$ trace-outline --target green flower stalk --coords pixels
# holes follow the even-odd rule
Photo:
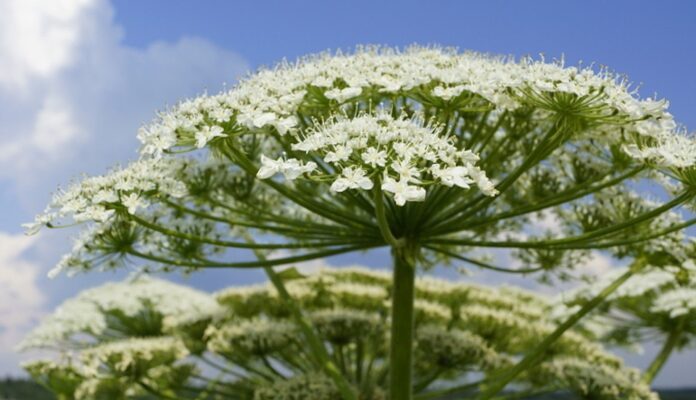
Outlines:
[[[186,100],[140,130],[141,159],[106,175],[86,179],[58,193],[48,209],[27,226],[29,231],[78,223],[90,225],[54,272],[110,268],[143,259],[155,269],[266,268],[387,246],[394,256],[394,292],[391,309],[393,327],[389,393],[393,399],[412,399],[413,365],[413,278],[436,262],[454,259],[479,267],[514,272],[537,270],[545,274],[563,274],[594,249],[609,249],[622,257],[639,258],[646,243],[655,243],[695,222],[664,225],[664,216],[692,203],[696,192],[696,143],[677,128],[663,101],[639,99],[626,81],[605,70],[583,69],[528,59],[517,61],[446,49],[414,47],[402,51],[368,46],[349,54],[324,54],[258,71],[227,92]],[[663,186],[671,197],[662,203],[636,204],[629,194],[648,180]],[[512,254],[523,263],[521,270],[482,261],[476,252],[490,247]],[[551,235],[533,222],[543,213],[557,219],[559,231]],[[249,250],[281,250],[265,259],[254,259]],[[325,371],[340,387],[342,378],[331,372],[335,366],[327,365]]]

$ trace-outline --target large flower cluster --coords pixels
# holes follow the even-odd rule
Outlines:
[[[474,182],[487,196],[498,193],[484,172],[474,165],[478,155],[449,140],[453,133],[476,135],[451,116],[455,113],[487,113],[498,139],[513,134],[504,123],[504,113],[533,106],[537,111],[537,120],[564,120],[564,128],[593,126],[590,130],[584,129],[580,136],[611,145],[622,144],[626,153],[638,160],[661,159],[664,167],[691,168],[694,164],[692,139],[678,133],[664,101],[640,100],[625,81],[605,70],[599,72],[526,59],[519,62],[472,53],[459,54],[449,49],[412,47],[402,52],[383,48],[365,47],[352,54],[323,55],[308,58],[296,64],[283,64],[274,69],[260,71],[225,93],[185,101],[140,132],[143,154],[156,156],[178,147],[201,148],[209,142],[253,132],[266,132],[270,129],[283,137],[293,150],[319,153],[317,158],[286,156],[287,146],[265,146],[258,177],[264,179],[281,172],[290,180],[321,169],[316,160],[333,165],[331,190],[338,193],[348,189],[367,189],[374,185],[374,177],[383,175],[382,184],[402,206],[406,201],[422,201],[426,194],[418,176],[426,174],[434,182],[466,188]],[[431,119],[430,107],[447,111],[451,117],[437,117],[440,125],[426,126],[411,119],[417,114]],[[399,97],[404,98],[400,111],[409,115],[392,121],[379,113],[391,113]],[[386,100],[388,108],[379,108]]]
[[[80,354],[84,367],[83,371],[88,375],[97,375],[101,373],[116,372],[120,374],[136,374],[164,364],[170,364],[186,357],[189,353],[183,342],[177,338],[158,337],[154,338],[131,338],[124,340],[110,342],[86,349]]]
[[[364,47],[351,54],[322,55],[256,73],[227,92],[185,101],[140,131],[143,159],[104,176],[87,179],[58,194],[47,210],[26,227],[32,233],[44,225],[61,226],[67,220],[97,222],[77,240],[73,253],[65,257],[54,271],[121,265],[125,254],[146,259],[149,264],[170,264],[192,269],[238,265],[214,259],[228,247],[245,247],[225,239],[250,229],[282,237],[286,249],[316,249],[336,253],[383,245],[384,220],[393,232],[413,236],[424,242],[451,234],[474,247],[481,241],[529,231],[529,212],[547,209],[560,215],[582,201],[591,206],[626,190],[629,179],[650,177],[638,163],[654,166],[656,157],[670,161],[659,166],[664,185],[690,181],[693,140],[678,133],[664,102],[639,99],[626,82],[609,73],[528,60],[504,59],[446,49],[413,47],[402,51]],[[572,251],[554,253],[554,258],[532,248],[530,258],[561,269],[576,260]],[[209,149],[219,168],[205,168],[206,163],[178,155],[185,150]],[[368,190],[384,192],[389,200],[381,226],[376,222],[378,196],[365,195]],[[593,234],[582,246],[604,245],[602,234]],[[616,218],[604,221],[629,228],[629,221]],[[581,206],[578,213],[567,215],[572,225],[584,212]],[[283,173],[286,184],[270,178]],[[675,185],[675,194],[682,194],[684,185]],[[679,167],[676,175],[664,170]]]
[[[526,59],[516,62],[510,59],[473,53],[458,53],[453,49],[413,47],[400,51],[387,48],[364,47],[351,54],[325,54],[307,58],[296,64],[281,64],[274,69],[262,70],[225,93],[184,101],[170,112],[162,114],[159,120],[141,130],[139,136],[143,144],[142,153],[159,155],[175,146],[194,144],[198,147],[222,135],[221,129],[231,124],[238,124],[248,129],[274,128],[281,134],[292,132],[301,126],[301,118],[297,118],[297,111],[317,94],[322,98],[341,104],[379,94],[387,97],[407,94],[425,88],[420,96],[427,96],[428,101],[455,105],[465,101],[473,94],[489,103],[511,110],[527,105],[522,94],[567,93],[579,97],[600,95],[608,115],[615,109],[631,118],[642,135],[660,136],[674,127],[671,116],[665,111],[666,102],[653,100],[639,100],[628,88],[628,83],[604,69],[598,73],[589,68],[564,67],[560,62],[552,64]]]
[[[374,116],[365,115],[351,119],[343,118],[324,124],[306,133],[306,136],[292,146],[293,150],[317,155],[325,164],[330,165],[335,173],[329,179],[333,180],[330,191],[341,192],[351,189],[371,190],[375,181],[381,182],[381,189],[392,194],[396,204],[402,206],[408,201],[421,201],[425,199],[426,191],[422,186],[438,183],[449,187],[456,186],[467,190],[475,183],[485,195],[494,196],[497,192],[493,184],[481,169],[475,166],[478,156],[468,150],[460,150],[453,144],[453,140],[440,132],[441,128],[425,126],[417,120],[393,117],[383,112]],[[304,164],[295,158],[273,160],[262,156],[262,165],[257,174],[258,179],[266,179],[281,171],[289,181],[302,174],[317,171],[317,164],[312,162]],[[319,172],[314,175],[321,179],[323,174]]]
[[[640,399],[640,395],[626,391],[626,387],[635,384],[640,378],[635,370],[627,374],[622,374],[609,367],[577,359],[559,357],[536,371],[540,375],[537,379],[545,379],[557,381],[561,384],[577,388],[578,394],[590,398],[604,400],[610,400],[619,398],[626,399]]]
[[[30,348],[88,346],[109,337],[133,337],[146,336],[199,320],[211,319],[223,311],[219,304],[207,294],[184,286],[145,276],[138,276],[124,282],[108,283],[96,288],[85,290],[76,297],[65,302],[38,327],[25,337],[19,347],[25,349]],[[144,319],[144,323],[131,325],[123,321]]]
[[[185,183],[180,180],[180,172],[188,166],[188,162],[182,159],[170,158],[166,162],[152,159],[144,159],[131,164],[124,168],[118,168],[102,176],[91,177],[58,192],[54,197],[46,210],[41,214],[37,216],[35,221],[24,225],[28,233],[35,233],[44,225],[56,225],[63,219],[70,218],[76,222],[94,221],[103,222],[109,220],[116,211],[109,205],[120,204],[131,214],[150,205],[147,196],[154,194],[171,196],[177,198],[185,196],[187,192]]]
[[[696,269],[692,258],[682,259],[681,264],[658,267],[649,267],[636,273],[608,297],[608,303],[598,311],[584,324],[597,335],[609,341],[622,343],[626,341],[632,345],[646,336],[656,333],[666,336],[674,333],[677,328],[682,341],[691,341],[696,333]],[[605,288],[610,282],[626,272],[626,268],[618,268],[603,276],[595,282],[570,290],[559,295],[560,304],[555,311],[558,315],[567,315]],[[693,250],[687,256],[693,257]]]
[[[157,319],[157,310],[168,317],[176,313],[210,315],[192,331],[192,319],[182,317],[151,331],[146,338],[134,330],[119,336],[97,335],[89,324],[72,324],[71,329],[49,337],[42,333],[55,328],[56,316],[44,323],[25,347],[44,347],[62,343],[66,335],[77,337],[87,334],[97,337],[96,341],[82,344],[72,363],[60,364],[45,361],[30,363],[26,367],[34,376],[57,390],[70,390],[69,397],[86,398],[115,393],[124,398],[134,398],[153,388],[173,398],[179,393],[212,390],[221,393],[264,399],[279,395],[320,399],[322,394],[337,392],[333,382],[323,375],[307,374],[309,358],[303,338],[273,286],[261,285],[226,289],[200,302],[207,295],[172,284],[151,280],[136,280],[92,289],[61,307],[59,313],[79,303],[89,304],[89,298],[99,302],[85,317],[92,316],[101,327],[104,320],[120,315],[120,325],[135,327]],[[476,371],[492,377],[555,327],[547,317],[552,304],[548,299],[519,289],[487,287],[428,278],[417,281],[415,364],[417,376],[438,376],[434,381],[440,386],[472,378],[461,371]],[[378,399],[384,396],[387,347],[388,304],[391,282],[388,272],[348,266],[340,269],[324,269],[307,276],[294,275],[287,283],[289,290],[302,307],[344,374],[366,399]],[[519,376],[517,383],[532,391],[568,389],[585,396],[605,396],[609,393],[632,399],[653,399],[654,395],[641,383],[637,372],[623,366],[620,360],[577,332],[569,332],[551,349],[554,356],[542,362],[539,371],[544,371],[545,380],[533,374]],[[588,364],[601,368],[603,377],[586,373]],[[216,374],[213,386],[199,374]],[[143,312],[144,302],[152,303],[148,312]],[[194,302],[207,303],[205,307],[187,305]],[[425,382],[419,390],[424,391],[431,385]],[[109,325],[108,333],[113,333],[116,325]]]
[[[675,176],[677,180],[692,186],[696,183],[696,136],[692,135],[680,134],[682,135],[662,135],[661,137],[640,140],[635,144],[630,144],[623,147],[625,151],[635,159],[643,160],[662,168],[668,170]]]
[[[692,136],[681,135],[661,136],[657,145],[649,146],[641,146],[634,144],[625,146],[625,151],[637,159],[645,159],[656,163],[664,167],[677,169],[693,167],[696,163],[696,139]]]

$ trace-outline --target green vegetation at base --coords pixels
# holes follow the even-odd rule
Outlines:
[[[54,396],[42,386],[28,379],[8,378],[0,379],[0,400],[55,400]],[[696,388],[691,389],[681,389],[659,390],[661,400],[692,400],[696,399]],[[528,400],[568,400],[575,399],[572,394],[554,394],[552,395],[529,397]]]
[[[39,384],[27,379],[8,378],[0,379],[0,400],[53,400],[55,398],[49,391]]]

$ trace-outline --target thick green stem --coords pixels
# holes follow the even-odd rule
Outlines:
[[[389,366],[389,395],[391,400],[412,400],[412,376],[414,329],[414,318],[415,254],[417,250],[409,246],[392,248],[394,263],[393,281],[391,335],[391,344]]]
[[[676,327],[668,336],[659,353],[658,354],[646,370],[642,378],[645,383],[651,384],[662,368],[679,342],[682,334],[685,322],[685,318],[681,318]]]
[[[600,304],[612,293],[638,271],[644,267],[646,263],[643,258],[638,258],[628,270],[604,289],[595,297],[583,305],[583,307],[560,325],[535,348],[532,352],[527,355],[511,369],[497,376],[481,394],[479,400],[486,400],[490,399],[506,387],[505,386],[521,373],[527,370],[540,361],[551,346],[569,329]]]

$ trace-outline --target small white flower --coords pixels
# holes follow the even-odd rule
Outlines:
[[[346,167],[342,172],[343,176],[336,179],[331,186],[330,190],[334,192],[342,192],[348,189],[359,189],[369,190],[373,188],[373,183],[366,175],[365,171],[361,168]]]
[[[448,101],[453,98],[459,96],[463,91],[465,87],[462,85],[452,87],[448,87],[438,86],[433,89],[432,94],[443,99],[444,100]]]
[[[135,193],[130,193],[126,198],[122,200],[122,204],[128,209],[129,214],[135,214],[138,209],[141,208],[147,207],[148,203],[142,199],[139,195]]]
[[[392,164],[392,169],[399,175],[400,179],[406,182],[419,182],[419,178],[420,172],[415,166],[411,165],[410,161],[406,160],[398,160]]]
[[[373,147],[369,147],[361,156],[364,162],[373,167],[385,167],[387,159],[387,154],[384,150],[380,151]]]
[[[469,184],[475,181],[469,176],[469,172],[466,167],[460,166],[452,167],[441,169],[439,165],[435,164],[431,169],[434,177],[438,178],[446,186],[457,186],[466,189],[471,188]]]
[[[198,148],[202,148],[215,137],[226,137],[222,128],[218,126],[210,126],[206,125],[199,130],[195,133],[196,147]]]
[[[260,128],[266,125],[267,125],[271,124],[277,120],[277,115],[274,113],[266,112],[268,113],[263,113],[255,117],[252,121],[253,126],[257,128]]]
[[[386,92],[386,93],[399,91],[403,85],[402,82],[397,81],[399,80],[385,75],[383,75],[374,80],[376,81],[374,82],[384,87],[379,92]]]
[[[271,159],[265,156],[266,155],[261,155],[261,166],[258,171],[256,177],[260,179],[265,179],[269,178],[282,171],[283,167],[283,160],[281,156],[276,160]]]
[[[288,159],[283,163],[282,168],[282,172],[287,180],[294,180],[304,173],[308,173],[312,171],[318,166],[313,162],[309,162],[303,165],[298,159]]]
[[[119,200],[117,194],[112,190],[100,190],[92,197],[92,202],[96,204],[103,203],[108,203],[115,202]]]
[[[360,95],[363,89],[359,87],[349,87],[341,90],[337,88],[329,90],[325,92],[325,96],[330,99],[334,99],[340,103],[342,103],[349,99],[353,98]]]
[[[283,173],[286,179],[293,180],[305,173],[309,173],[316,169],[317,165],[313,162],[309,162],[303,165],[298,159],[293,159],[283,160],[282,156],[275,160],[271,159],[261,154],[261,161],[262,165],[259,169],[256,176],[260,179],[266,179],[271,177],[278,173]]]
[[[328,153],[324,159],[327,162],[335,162],[344,161],[348,160],[352,153],[352,149],[350,147],[342,145],[336,146],[334,151]]]
[[[474,168],[469,168],[469,173],[483,194],[489,196],[494,196],[499,193],[495,186],[493,182],[488,179],[484,171],[477,167],[472,167]]]
[[[222,107],[216,107],[209,111],[209,114],[211,118],[215,121],[220,123],[227,122],[230,118],[232,115],[232,110]]]
[[[141,151],[144,154],[153,155],[156,159],[160,158],[165,151],[176,145],[177,140],[173,129],[164,125],[158,126],[141,127],[138,132],[137,137],[144,145]]]
[[[279,134],[283,135],[287,133],[291,129],[298,125],[298,119],[294,116],[289,116],[291,117],[284,118],[274,122],[273,126],[275,127]]]
[[[407,180],[401,179],[398,181],[386,176],[381,187],[383,191],[389,192],[393,194],[395,203],[400,206],[402,206],[408,201],[422,201],[425,199],[426,193],[425,189],[421,187],[409,185]]]
[[[492,181],[491,181],[486,178],[485,180],[479,180],[477,183],[482,193],[487,196],[496,196],[499,192],[496,188]]]
[[[474,164],[480,160],[480,157],[475,153],[470,150],[465,150],[460,152],[459,156],[462,161],[467,163]]]
[[[62,206],[61,211],[67,213],[73,212],[77,212],[87,207],[88,203],[87,199],[83,197],[76,197],[78,198],[73,198],[66,201]]]
[[[25,230],[25,235],[29,236],[34,235],[40,231],[40,230],[45,224],[36,221],[33,222],[20,224]]]
[[[112,209],[107,209],[103,207],[99,206],[93,206],[91,207],[87,207],[83,212],[77,213],[73,215],[73,219],[77,222],[83,222],[92,220],[98,222],[104,222],[110,218],[116,211]]]

